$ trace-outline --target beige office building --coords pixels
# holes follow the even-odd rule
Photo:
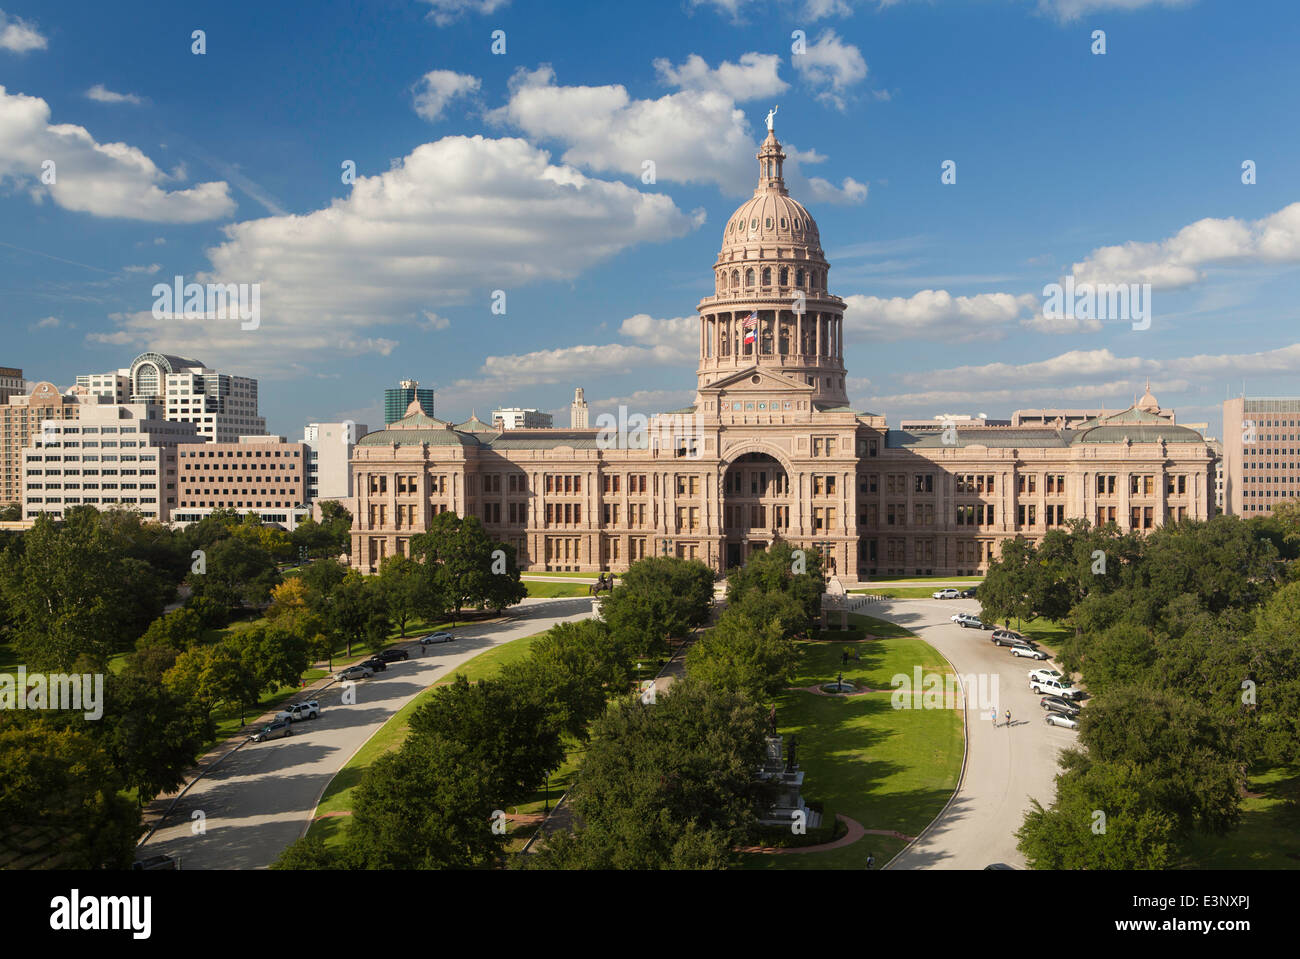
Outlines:
[[[30,446],[41,432],[43,422],[76,419],[85,404],[99,404],[99,398],[85,395],[65,395],[51,382],[38,382],[33,384],[30,393],[11,394],[0,408],[0,506],[20,503],[23,497],[23,450]]]
[[[1300,398],[1253,398],[1240,397],[1223,402],[1223,499],[1225,512],[1247,518],[1268,513],[1280,502],[1300,498]]]
[[[890,430],[884,416],[848,408],[843,357],[843,301],[830,292],[829,269],[813,217],[785,191],[782,147],[771,132],[758,151],[759,181],[753,196],[726,221],[713,272],[714,290],[700,302],[696,399],[691,407],[650,417],[648,424],[602,415],[591,429],[501,430],[437,420],[412,403],[405,416],[360,440],[352,458],[355,497],[353,566],[373,572],[385,556],[409,552],[409,539],[445,510],[480,518],[494,537],[514,545],[524,568],[570,570],[622,569],[645,555],[673,555],[701,560],[722,571],[781,539],[821,553],[830,569],[846,581],[878,575],[974,574],[986,568],[1001,541],[1021,534],[1033,540],[1074,517],[1144,531],[1181,518],[1206,519],[1212,502],[1211,455],[1201,434],[1179,427],[1149,391],[1129,409],[1078,419],[1065,429],[1043,415],[1035,425]]]
[[[203,443],[194,424],[166,421],[162,406],[147,403],[131,404],[100,403],[82,406],[78,418],[49,423],[23,452],[23,518],[32,521],[42,512],[61,519],[68,506],[91,505],[102,510],[120,508],[135,510],[151,520],[168,521],[177,501],[177,447]]]

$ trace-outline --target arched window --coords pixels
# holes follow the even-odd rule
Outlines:
[[[771,267],[765,267],[762,271],[762,285],[766,287],[771,285]]]
[[[789,281],[789,273],[788,268],[780,268],[780,285],[784,287],[788,285]]]
[[[747,287],[754,287],[755,275],[754,270],[751,268],[746,271],[746,277],[745,281]]]
[[[796,278],[795,283],[796,287],[803,288],[804,286],[804,272],[802,268],[796,269]]]
[[[738,289],[740,285],[740,275],[738,270],[733,270],[732,275],[732,280],[731,285],[733,289]]]

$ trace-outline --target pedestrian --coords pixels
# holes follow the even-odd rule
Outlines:
[[[842,652],[842,665],[847,665],[848,661],[849,655],[847,650]]]
[[[874,868],[874,857],[873,853],[869,852],[866,862],[866,867],[869,871]]]
[[[1010,709],[1006,709],[1006,725],[1009,727],[1011,724],[1011,713]]]
[[[860,650],[855,646],[854,653],[854,663],[860,663]]]
[[[994,728],[996,728],[997,722],[997,711],[995,706],[991,710],[991,720]]]

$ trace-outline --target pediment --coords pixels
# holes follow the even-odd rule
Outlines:
[[[756,366],[752,366],[698,388],[700,394],[718,394],[725,392],[730,395],[738,395],[748,393],[759,393],[770,394],[774,391],[812,395],[816,389],[805,382],[802,375],[792,372],[788,373]]]

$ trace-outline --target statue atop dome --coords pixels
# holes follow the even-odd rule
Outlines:
[[[774,118],[779,108],[775,104],[766,116],[766,126],[769,133],[773,133],[774,122]]]

